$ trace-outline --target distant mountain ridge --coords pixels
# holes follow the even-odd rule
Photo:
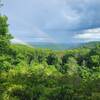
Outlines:
[[[96,41],[92,42],[85,43],[80,47],[89,48],[95,48],[96,46],[100,46],[100,42],[99,41]]]
[[[78,47],[79,44],[73,44],[75,45],[63,43],[28,43],[34,47],[39,48],[45,48],[55,50],[64,50],[73,48]]]
[[[27,43],[34,47],[39,48],[45,48],[55,50],[62,50],[71,49],[83,47],[85,48],[87,48],[85,47],[92,48],[98,44],[100,44],[100,42],[95,42],[81,43],[42,43],[36,42],[38,43],[34,43],[30,42],[32,43]]]

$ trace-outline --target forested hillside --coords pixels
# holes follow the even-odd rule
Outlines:
[[[5,16],[0,16],[0,100],[100,100],[100,43],[99,43],[93,48],[84,47],[70,50],[59,51],[55,51],[47,49],[39,49],[33,48],[29,46],[18,44],[11,44],[10,39],[11,41],[12,37],[9,33],[7,21],[7,17]]]

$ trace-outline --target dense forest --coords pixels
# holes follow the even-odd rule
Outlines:
[[[60,51],[45,49],[40,49],[34,48],[30,46],[18,44],[12,44],[10,39],[14,38],[9,33],[7,20],[9,19],[5,16],[0,16],[0,100],[100,100],[100,43],[98,42],[94,44],[96,45],[88,45],[74,49],[70,50],[66,50]]]

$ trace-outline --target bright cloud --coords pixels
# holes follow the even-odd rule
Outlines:
[[[100,39],[100,28],[95,28],[97,29],[90,29],[86,30],[81,33],[74,36],[74,38],[87,41],[99,41]]]

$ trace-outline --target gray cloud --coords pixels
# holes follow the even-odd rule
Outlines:
[[[48,41],[50,36],[51,39],[51,37],[57,39],[55,40],[59,42],[63,42],[70,41],[68,42],[74,41],[78,41],[75,39],[73,40],[73,36],[78,33],[84,33],[80,31],[83,31],[89,29],[100,27],[100,1],[98,0],[47,0],[7,0],[7,1],[5,0],[5,5],[2,11],[4,13],[9,17],[10,29],[14,36],[18,35],[21,39],[20,34],[24,34],[24,37],[29,37],[30,39],[30,36],[37,39],[40,38],[37,34],[37,38],[36,36],[37,32],[35,34],[34,31],[34,27],[35,27],[45,33],[46,36],[48,36]],[[44,36],[41,36],[41,38],[44,38],[45,40]]]

